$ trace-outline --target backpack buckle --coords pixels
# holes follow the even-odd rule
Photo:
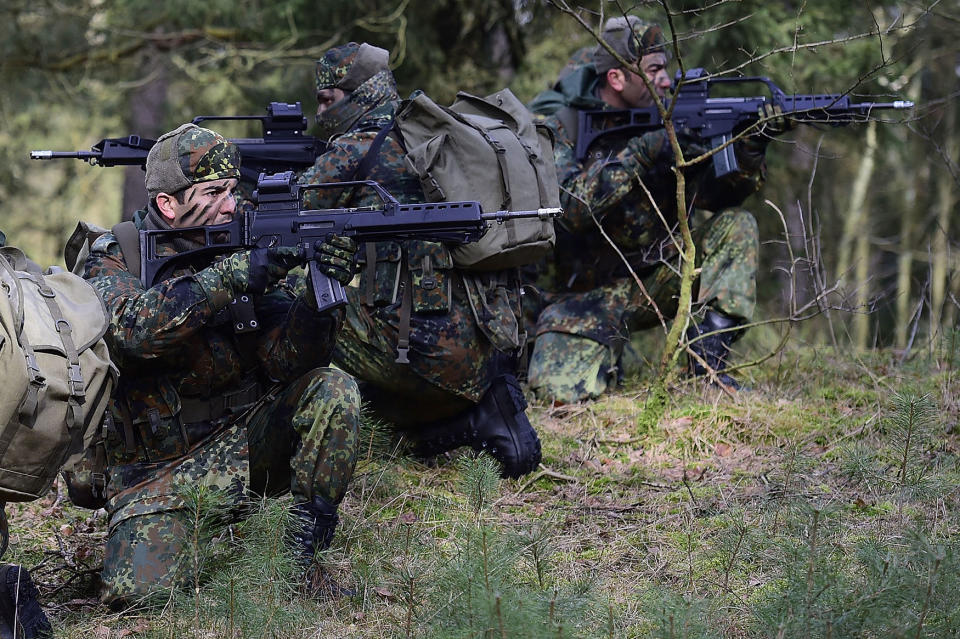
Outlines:
[[[85,394],[84,387],[84,381],[81,368],[79,364],[71,364],[68,368],[68,376],[71,389],[71,395],[81,399],[81,404]]]

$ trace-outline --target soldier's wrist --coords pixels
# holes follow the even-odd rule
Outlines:
[[[207,299],[212,311],[216,312],[230,304],[234,298],[234,291],[227,285],[222,273],[212,265],[196,273],[194,277]]]

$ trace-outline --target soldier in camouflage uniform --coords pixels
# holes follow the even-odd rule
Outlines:
[[[430,456],[465,445],[488,452],[501,462],[503,475],[516,477],[536,469],[540,459],[540,442],[525,413],[526,404],[515,375],[519,305],[517,274],[496,273],[486,277],[471,276],[455,268],[449,249],[442,243],[422,241],[368,243],[360,247],[360,285],[347,288],[348,303],[345,324],[334,351],[334,363],[359,379],[362,394],[377,416],[395,425],[415,442],[415,453]],[[302,177],[301,183],[324,183],[366,179],[376,181],[402,203],[425,202],[419,181],[404,165],[405,150],[391,126],[399,102],[386,51],[367,44],[351,43],[329,50],[317,65],[317,123],[332,145]],[[314,207],[380,206],[379,198],[369,187],[310,191],[306,201]]]
[[[679,290],[675,184],[672,150],[663,129],[632,137],[603,136],[593,143],[584,162],[576,160],[577,110],[650,107],[655,101],[639,75],[620,65],[606,49],[598,44],[589,63],[577,65],[581,52],[567,65],[553,89],[537,96],[530,106],[556,134],[555,154],[564,216],[557,223],[557,242],[554,254],[535,274],[541,301],[531,312],[537,324],[529,371],[530,388],[541,398],[569,403],[597,397],[617,384],[623,352],[632,332],[660,325],[657,309],[666,319],[675,315]],[[739,387],[733,378],[724,372],[729,346],[741,332],[735,328],[750,321],[754,313],[758,242],[757,225],[751,213],[737,206],[760,187],[765,177],[764,150],[770,137],[756,134],[734,145],[741,171],[720,179],[713,178],[709,162],[687,171],[688,201],[697,207],[691,221],[700,271],[694,313],[699,322],[689,328],[688,339],[711,333],[692,342],[691,349],[705,360],[725,385]],[[670,85],[664,39],[659,27],[633,17],[608,20],[602,36],[625,60],[635,60],[661,98]],[[680,135],[687,159],[706,152],[692,137]],[[691,359],[694,374],[707,373],[697,358]],[[630,269],[642,280],[649,299],[635,283]]]
[[[319,313],[311,296],[294,295],[294,288],[309,290],[291,270],[306,263],[297,248],[247,249],[213,259],[204,269],[182,264],[157,284],[147,288],[131,270],[138,271],[137,248],[107,232],[94,242],[83,274],[101,294],[113,319],[105,339],[122,375],[111,404],[105,433],[109,470],[109,524],[102,575],[105,601],[117,606],[185,583],[186,528],[182,487],[190,483],[219,491],[239,516],[251,497],[292,492],[295,523],[289,538],[312,579],[321,573],[310,566],[316,551],[329,545],[337,520],[337,505],[344,495],[356,461],[360,399],[355,381],[342,372],[328,366],[343,312]],[[235,213],[239,157],[237,148],[218,134],[190,124],[162,136],[148,154],[145,183],[150,198],[148,208],[135,213],[136,228],[170,230],[169,241],[158,242],[161,256],[202,247],[203,235],[176,229],[228,222]],[[352,276],[354,241],[335,237],[322,246],[321,271],[344,282]]]

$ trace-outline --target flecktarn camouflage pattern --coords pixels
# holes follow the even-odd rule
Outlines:
[[[540,398],[568,402],[597,397],[617,383],[623,350],[630,340],[630,332],[659,325],[652,303],[668,318],[674,315],[679,288],[676,267],[680,239],[676,232],[675,179],[671,171],[672,153],[662,130],[627,139],[599,139],[584,162],[576,161],[572,131],[568,131],[559,117],[552,115],[543,120],[556,134],[555,154],[564,216],[557,223],[557,243],[553,258],[544,262],[532,277],[541,293],[537,307],[529,315],[537,323],[528,376],[531,388]],[[765,177],[764,142],[750,137],[735,146],[740,171],[716,180],[708,162],[687,173],[688,197],[698,208],[691,220],[700,271],[695,312],[711,309],[747,322],[754,313],[758,242],[757,225],[752,215],[736,205],[760,187]],[[563,103],[583,108],[603,107],[594,96],[597,75],[591,64],[566,72],[551,92],[535,100],[542,112]],[[631,269],[640,278],[652,299],[647,299],[633,280]],[[660,212],[651,203],[651,195]]]
[[[146,165],[145,185],[151,199],[161,192],[174,194],[196,183],[233,178],[239,179],[240,156],[238,148],[214,131],[191,124],[185,124],[175,130],[160,137],[148,153]]]
[[[411,241],[367,243],[359,248],[361,272],[358,286],[347,286],[346,320],[334,353],[334,363],[362,381],[363,397],[377,416],[399,427],[413,439],[420,454],[430,456],[465,445],[487,452],[500,462],[503,476],[518,477],[535,469],[541,460],[540,440],[525,414],[526,405],[515,377],[515,357],[524,341],[520,324],[519,281],[516,269],[469,274],[456,268],[449,248],[441,242]],[[301,176],[301,184],[373,180],[404,204],[426,202],[418,177],[408,166],[408,157],[393,126],[399,103],[390,71],[382,71],[367,78],[356,90],[323,112],[317,122],[348,132],[331,140],[330,148]],[[312,208],[381,207],[383,203],[371,188],[351,187],[308,192],[305,203]]]
[[[600,37],[622,58],[629,64],[636,63],[645,55],[656,52],[665,52],[666,41],[659,25],[646,22],[635,15],[613,17],[606,21]],[[620,67],[621,63],[599,42],[594,49],[591,60],[595,70],[601,74],[610,69]]]
[[[516,282],[498,274],[466,279],[454,269],[450,252],[443,244],[423,241],[380,242],[360,247],[361,273],[358,287],[346,287],[349,302],[343,327],[335,346],[334,363],[365,383],[364,399],[383,417],[401,426],[452,416],[476,404],[490,386],[505,355],[518,347],[518,324],[519,308]],[[398,99],[390,73],[374,75],[351,95],[351,105],[362,105],[363,115],[347,134],[335,138],[330,148],[300,178],[301,183],[335,182],[350,179],[368,179],[376,181],[401,202],[424,202],[419,182],[404,162],[405,151],[392,135],[387,136],[368,176],[354,175],[377,133],[391,123]],[[368,189],[332,190],[328,192],[308,191],[305,203],[315,209],[380,205],[378,197]],[[397,363],[402,303],[400,292],[403,286],[410,286],[409,364]]]
[[[148,289],[127,270],[124,255],[110,232],[93,243],[84,275],[102,295],[113,319],[106,339],[121,371],[121,383],[111,405],[112,425],[105,436],[110,474],[108,512],[110,519],[103,574],[105,602],[121,603],[183,584],[177,565],[183,553],[183,501],[178,490],[186,482],[207,485],[222,492],[239,509],[252,495],[292,493],[295,502],[307,502],[317,495],[335,505],[342,499],[355,464],[360,400],[355,381],[343,372],[327,367],[342,314],[318,314],[308,300],[293,291],[305,289],[302,275],[292,275],[254,299],[260,331],[235,335],[230,308],[237,294],[223,273],[239,268],[230,259],[194,273],[185,271]],[[142,226],[145,216],[142,212],[135,218]]]

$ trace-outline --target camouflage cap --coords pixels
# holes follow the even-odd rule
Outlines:
[[[346,92],[352,92],[364,82],[378,73],[388,69],[389,52],[384,49],[365,43],[350,42],[327,51],[322,58],[317,61],[316,74],[318,91],[330,88],[338,88]]]
[[[192,124],[184,124],[175,130],[162,135],[148,153],[146,164],[145,185],[151,201],[160,192],[174,194],[196,183],[229,178],[240,178],[240,157],[238,147],[215,132]]]
[[[656,52],[664,52],[666,41],[659,25],[647,22],[635,16],[631,16],[612,18],[605,23],[602,33],[603,40],[624,59],[630,62],[636,62],[645,55]],[[608,70],[622,66],[602,44],[598,43],[593,53],[593,64],[598,74],[603,74]]]

